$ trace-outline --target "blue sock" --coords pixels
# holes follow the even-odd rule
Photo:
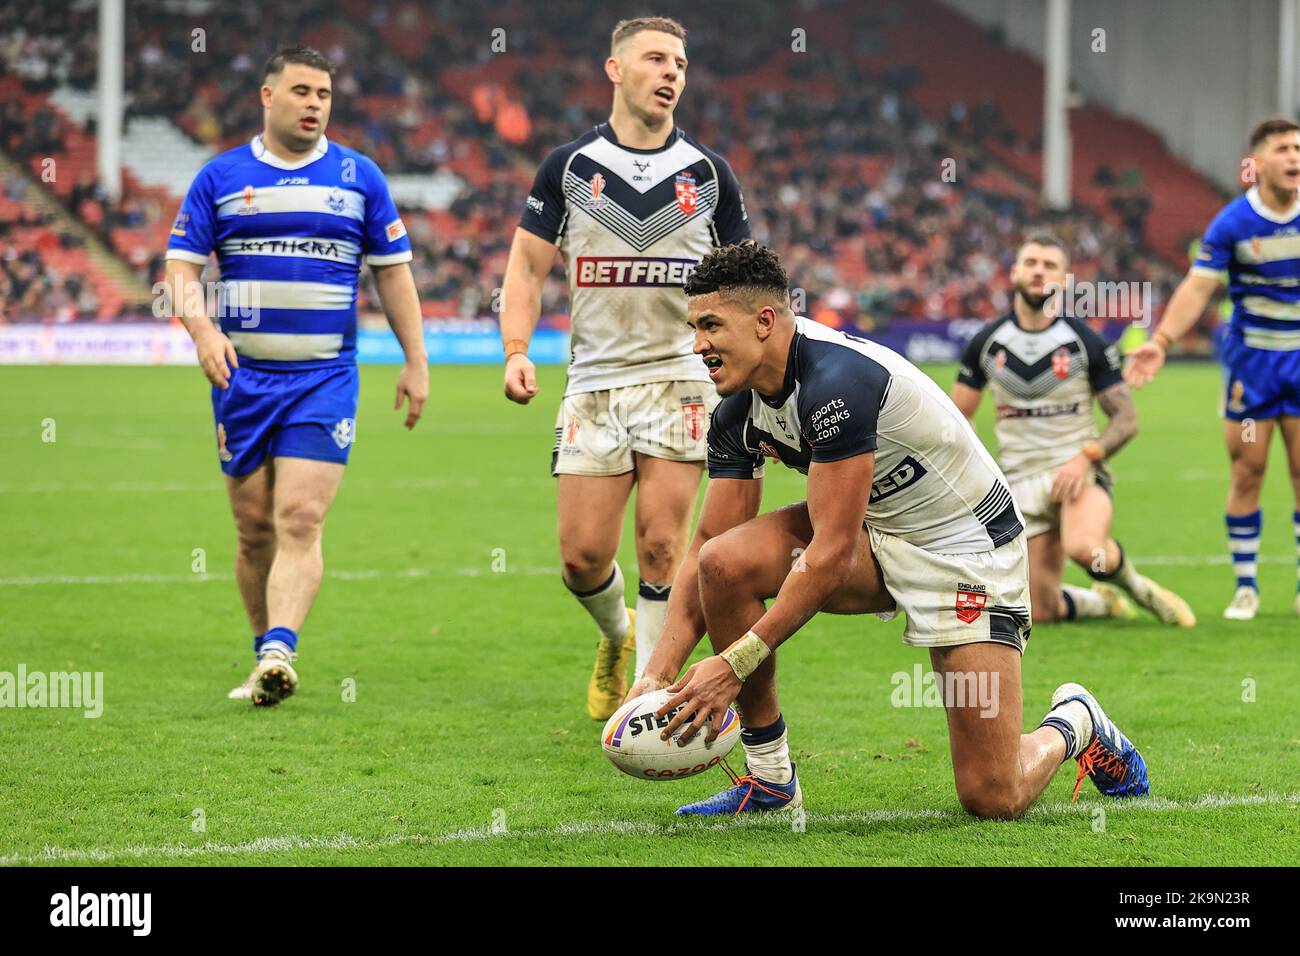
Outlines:
[[[1236,574],[1237,587],[1245,586],[1258,590],[1257,575],[1257,559],[1262,527],[1262,512],[1258,510],[1250,514],[1240,516],[1226,515],[1225,517],[1233,566]]]
[[[262,648],[265,638],[265,634],[253,636],[253,648],[256,657],[260,659]]]
[[[263,638],[261,653],[264,654],[272,650],[277,650],[289,657],[296,652],[298,637],[297,632],[285,627],[273,627],[268,630]]]
[[[1293,525],[1297,548],[1297,565],[1298,581],[1297,588],[1300,593],[1300,510],[1293,513]]]

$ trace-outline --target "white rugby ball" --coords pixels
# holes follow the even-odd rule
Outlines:
[[[733,707],[728,707],[717,738],[710,744],[705,743],[708,726],[682,747],[677,742],[685,724],[668,740],[661,739],[660,733],[680,708],[672,710],[660,720],[653,715],[673,696],[665,688],[647,693],[628,702],[617,710],[604,727],[601,738],[603,752],[617,768],[628,775],[647,780],[669,780],[689,777],[715,766],[730,753],[740,738],[740,721]]]

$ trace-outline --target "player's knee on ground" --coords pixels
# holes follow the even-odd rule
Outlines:
[[[275,522],[275,530],[277,538],[301,544],[311,544],[319,539],[325,516],[325,508],[313,502],[294,502],[285,505],[277,511]]]
[[[1067,618],[1063,601],[1051,602],[1036,600],[1033,601],[1031,620],[1033,624],[1042,624],[1058,622]]]
[[[992,776],[957,781],[958,797],[963,808],[978,819],[1015,820],[1024,814],[1029,802],[1004,782]]]
[[[1066,619],[1067,609],[1059,587],[1050,590],[1036,591],[1031,592],[1031,620],[1033,624],[1050,623]]]

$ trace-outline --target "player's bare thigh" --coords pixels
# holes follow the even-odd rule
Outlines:
[[[258,468],[246,475],[237,477],[225,476],[229,502],[241,545],[254,548],[266,545],[274,540],[274,476],[273,459],[267,458]]]
[[[994,641],[931,649],[932,666],[945,689],[952,688],[954,700],[944,694],[956,788],[964,807],[980,816],[1012,818],[1021,814],[1034,795],[1025,792],[1020,758],[1022,709],[1021,654],[1014,648]]]
[[[557,475],[557,527],[565,580],[572,587],[580,591],[598,587],[608,574],[610,565],[618,551],[626,506],[635,478],[633,470],[623,474],[611,476],[592,476],[563,474]],[[592,577],[601,577],[593,582]]]
[[[1113,514],[1113,505],[1110,495],[1094,482],[1088,482],[1073,501],[1062,502],[1060,510],[1060,537],[1065,554],[1077,563],[1098,573],[1105,573],[1106,543],[1109,537]]]
[[[811,541],[813,533],[806,502],[798,502],[761,515],[713,539],[709,545],[722,549],[729,564],[743,566],[747,589],[763,600],[775,597],[789,573],[802,573],[801,557]],[[871,549],[869,533],[862,529],[858,539],[855,566],[848,579],[831,596],[821,610],[831,613],[860,614],[895,610],[894,598],[886,590],[880,566]]]
[[[274,475],[273,486],[275,524],[278,536],[308,540],[319,536],[326,516],[336,497],[345,469],[342,463],[291,457],[274,457],[273,462]]]
[[[1053,530],[1036,535],[1028,540],[1029,575],[1031,603],[1035,623],[1059,620],[1064,616],[1065,609],[1061,595],[1065,556],[1059,531]]]

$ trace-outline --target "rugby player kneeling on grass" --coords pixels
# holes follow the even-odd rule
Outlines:
[[[787,276],[774,252],[748,241],[720,249],[703,259],[685,286],[695,346],[723,400],[713,414],[708,440],[709,485],[694,540],[674,582],[663,637],[629,698],[667,685],[674,694],[658,715],[685,705],[663,730],[666,739],[681,728],[683,740],[716,727],[734,699],[741,715],[747,772],[725,791],[676,812],[715,815],[799,807],[803,799],[775,689],[775,650],[817,613],[907,615],[904,643],[929,649],[937,673],[996,674],[997,708],[946,701],[956,786],[962,806],[979,818],[1019,818],[1068,758],[1079,761],[1079,780],[1089,774],[1103,793],[1118,797],[1148,793],[1145,761],[1082,686],[1068,682],[1054,692],[1048,714],[1032,733],[1022,734],[1020,661],[1031,626],[1024,522],[999,469],[958,409],[929,377],[891,350],[797,317],[790,311]],[[807,500],[759,516],[764,458],[769,456],[807,475]],[[706,630],[717,653],[677,675]]]

